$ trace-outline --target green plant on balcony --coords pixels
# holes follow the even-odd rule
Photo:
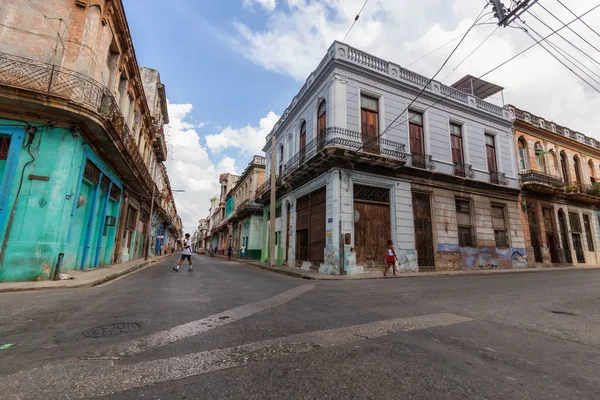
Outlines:
[[[578,191],[578,187],[573,185],[569,185],[565,186],[565,192],[568,193],[573,193]]]
[[[600,183],[594,183],[586,192],[586,194],[591,196],[600,197]]]
[[[281,176],[276,176],[276,187],[280,187],[282,183],[282,179]]]

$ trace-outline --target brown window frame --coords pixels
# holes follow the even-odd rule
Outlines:
[[[473,225],[472,210],[471,200],[467,199],[459,198],[455,198],[455,209],[456,213],[457,225],[458,241],[459,247],[476,247],[475,244]],[[458,217],[459,213],[462,214],[468,214],[469,218],[469,225],[459,224]],[[459,204],[466,204],[468,211],[459,211],[464,208],[461,205],[459,210]],[[465,235],[465,230],[469,229],[468,230],[468,234]]]
[[[495,243],[497,248],[510,248],[509,234],[509,230],[506,215],[506,206],[503,204],[495,204],[495,203],[491,205],[492,226],[494,231]],[[502,217],[504,227],[495,226],[495,220]],[[501,213],[501,217],[495,217],[494,213],[494,209],[500,209]]]

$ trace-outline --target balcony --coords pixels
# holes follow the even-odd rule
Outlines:
[[[508,186],[509,182],[507,178],[506,179],[506,174],[498,171],[490,171],[490,183],[498,185]]]
[[[456,176],[464,178],[475,179],[476,175],[472,168],[472,165],[464,163],[459,162],[455,162],[454,165],[453,170],[453,174]]]
[[[436,166],[432,159],[432,155],[421,153],[413,152],[410,157],[411,159],[409,163],[411,167],[418,168],[422,169],[435,170]]]
[[[306,146],[286,163],[282,174],[285,181],[288,176],[305,167],[309,164],[327,154],[336,158],[340,156],[348,156],[347,161],[394,166],[399,167],[403,166],[406,162],[407,157],[404,144],[379,137],[365,138],[361,133],[337,127],[329,127],[323,131],[319,137],[310,141]]]
[[[576,201],[581,203],[592,204],[596,204],[600,203],[600,184],[596,183],[592,185],[587,185],[579,184],[572,186],[566,186],[565,191],[567,195],[572,201]]]
[[[564,187],[564,182],[562,179],[543,173],[535,171],[528,171],[520,174],[521,183],[523,190],[533,192],[550,194],[555,193],[562,192]]]
[[[82,74],[62,67],[4,53],[0,53],[0,85],[39,95],[32,99],[32,95],[24,96],[28,93],[16,93],[23,107],[29,107],[36,111],[53,108],[52,115],[69,119],[80,120],[87,117],[86,124],[91,132],[86,138],[93,144],[105,150],[115,169],[122,171],[126,168],[134,173],[129,177],[135,188],[139,181],[144,182],[143,189],[150,193],[154,184],[152,177],[140,153],[131,131],[113,96],[107,88],[100,83]],[[101,121],[102,132],[93,124]],[[122,157],[123,149],[129,159]],[[116,148],[106,145],[111,142]]]

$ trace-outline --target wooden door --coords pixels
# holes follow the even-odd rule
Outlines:
[[[356,255],[358,264],[369,267],[386,266],[385,258],[387,243],[391,236],[390,225],[390,211],[389,204],[381,204],[362,202],[355,200],[354,205],[355,212],[359,217],[354,226],[354,231]]]
[[[543,262],[541,251],[539,236],[539,230],[537,214],[537,205],[533,203],[527,205],[527,211],[528,221],[530,233],[530,240],[534,253],[534,258],[536,262]]]
[[[548,247],[550,254],[552,263],[558,263],[557,240],[555,235],[555,231],[553,215],[552,209],[544,207],[542,211],[546,233],[546,244]]]
[[[322,199],[318,199],[318,202],[313,203],[311,198],[310,212],[309,255],[309,260],[312,262],[324,262],[324,256],[326,229],[326,209],[325,192],[323,191]]]
[[[485,135],[486,145],[486,153],[488,168],[489,172],[498,172],[496,156],[495,140],[494,136],[490,135]]]
[[[577,261],[579,263],[585,263],[585,259],[584,252],[581,239],[581,234],[579,233],[573,233],[572,235],[573,243],[576,255]]]
[[[376,154],[380,154],[379,140],[378,117],[378,113],[371,110],[365,109],[363,108],[361,111],[361,121],[362,125],[361,130],[363,144],[363,148],[365,152]]]
[[[431,213],[430,195],[425,193],[412,193],[412,198],[414,218],[415,240],[415,246],[417,251],[418,261],[418,265],[423,269],[430,268],[434,270],[435,266],[433,240]]]
[[[290,222],[291,214],[291,210],[289,204],[288,204],[287,208],[286,229],[286,238],[285,247],[286,245],[285,252],[285,259],[286,263],[289,258],[290,235],[291,225],[291,220]]]

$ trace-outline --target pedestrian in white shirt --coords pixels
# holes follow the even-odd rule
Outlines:
[[[183,250],[180,261],[176,267],[173,267],[173,270],[177,272],[179,271],[179,268],[186,259],[189,261],[189,267],[188,271],[192,271],[193,270],[192,263],[192,251],[190,235],[191,234],[187,233],[186,232],[185,237],[183,244]]]

